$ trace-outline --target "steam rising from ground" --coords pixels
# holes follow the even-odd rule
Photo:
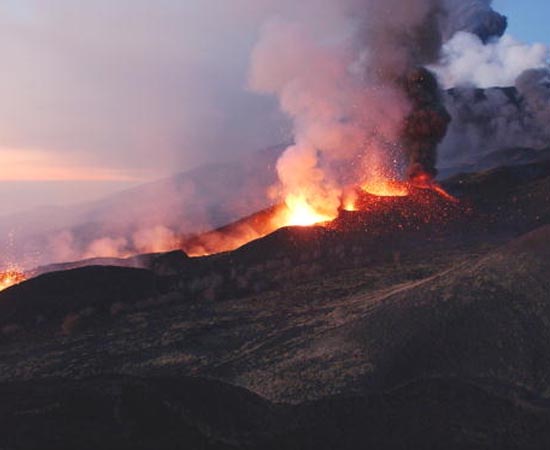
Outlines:
[[[513,86],[517,78],[526,70],[546,67],[548,62],[548,48],[542,44],[527,45],[519,42],[511,36],[505,36],[498,40],[485,43],[476,35],[464,32],[458,32],[443,48],[443,58],[439,66],[433,68],[441,79],[443,86],[447,89],[459,86],[470,85],[482,88]]]

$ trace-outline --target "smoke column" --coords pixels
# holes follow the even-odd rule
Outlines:
[[[493,11],[489,1],[428,0],[336,0],[330,1],[311,1],[296,15],[276,18],[266,25],[252,56],[250,86],[254,91],[277,96],[282,110],[293,119],[295,145],[288,148],[277,164],[281,195],[288,203],[305,202],[328,217],[336,215],[343,189],[350,184],[358,185],[378,178],[396,178],[407,172],[411,178],[423,173],[433,177],[436,173],[436,147],[445,134],[450,117],[445,109],[436,79],[425,67],[439,62],[443,43],[457,31],[465,29],[474,33],[484,40],[501,35],[506,26],[506,19]]]

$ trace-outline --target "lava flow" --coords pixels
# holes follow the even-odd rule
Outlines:
[[[291,226],[304,227],[327,223],[337,218],[317,211],[303,198],[296,196],[289,196],[284,203],[274,206],[216,230],[212,231],[183,240],[180,247],[187,254],[194,257],[210,255],[233,250],[282,228]]]
[[[288,196],[283,203],[257,213],[226,226],[182,241],[180,247],[190,256],[205,256],[234,250],[254,240],[261,238],[282,228],[292,226],[325,226],[335,221],[339,217],[318,211],[303,198],[298,196]],[[428,208],[433,210],[429,217],[435,217],[438,213],[437,201],[447,204],[455,204],[459,201],[428,176],[419,176],[409,181],[383,180],[363,184],[360,188],[348,190],[342,197],[341,211],[371,214],[376,214],[378,210],[385,209],[395,201],[400,201],[400,209],[404,204],[406,209],[411,211],[411,215],[416,215],[415,211],[424,211]]]
[[[11,266],[5,270],[0,273],[0,292],[8,288],[17,284],[21,283],[27,279],[27,277],[18,267]]]
[[[458,204],[458,199],[450,194],[444,190],[442,186],[437,183],[432,177],[424,173],[420,173],[412,178],[409,184],[418,189],[426,189],[431,190],[443,197],[447,200]]]
[[[359,195],[357,189],[350,190],[345,193],[342,206],[342,210],[350,212],[362,211],[365,205],[361,205],[359,198],[361,194],[366,194],[371,198],[390,198],[415,197],[415,192],[422,191],[430,191],[449,202],[454,203],[459,203],[458,199],[450,194],[430,176],[421,172],[408,181],[403,181],[387,179],[381,179],[364,183],[359,189]]]

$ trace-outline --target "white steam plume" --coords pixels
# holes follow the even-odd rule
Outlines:
[[[496,40],[484,44],[478,36],[465,32],[459,32],[448,42],[443,46],[443,57],[441,63],[432,68],[437,74],[446,89],[466,85],[471,85],[482,88],[513,86],[517,78],[526,70],[546,67],[548,63],[549,48],[543,44],[525,44],[520,42],[508,35]]]

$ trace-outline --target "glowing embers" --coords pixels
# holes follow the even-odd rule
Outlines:
[[[15,266],[10,266],[4,270],[0,272],[0,292],[10,287],[25,281],[27,277],[22,270]]]
[[[380,197],[403,197],[408,196],[410,192],[409,183],[393,180],[375,180],[377,181],[366,182],[361,186],[361,190],[369,194]]]
[[[429,174],[424,173],[420,173],[411,178],[410,186],[417,189],[425,189],[430,190],[436,193],[447,200],[454,203],[459,203],[459,200],[444,190],[442,186],[433,179]]]
[[[382,179],[378,179],[369,181],[364,183],[359,187],[347,189],[344,193],[342,199],[342,203],[341,210],[349,212],[356,212],[369,209],[373,206],[373,202],[378,204],[378,201],[392,201],[392,199],[400,199],[407,197],[411,194],[411,187],[409,183],[390,179]]]
[[[361,187],[347,189],[343,194],[341,200],[340,211],[357,213],[345,215],[345,221],[356,215],[359,221],[370,217],[369,222],[381,229],[392,229],[391,223],[395,222],[401,226],[408,223],[428,223],[448,216],[447,205],[457,203],[456,199],[447,193],[434,181],[427,177],[419,177],[410,181],[398,181],[380,178],[377,182],[364,183]],[[281,228],[295,226],[301,227],[318,226],[338,228],[340,223],[336,214],[318,209],[308,202],[305,196],[289,195],[284,202],[216,230],[188,238],[181,243],[181,249],[191,256],[205,256],[234,250],[252,241],[272,233]]]

